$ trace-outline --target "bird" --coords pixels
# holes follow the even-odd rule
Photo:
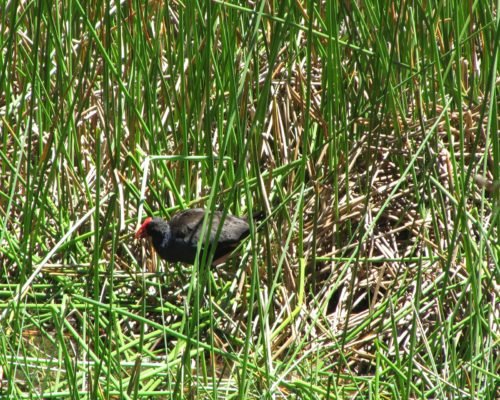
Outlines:
[[[198,243],[201,239],[203,224],[205,216],[209,211],[199,208],[195,208],[182,211],[174,215],[168,222],[158,217],[147,217],[135,234],[136,239],[151,237],[154,249],[161,258],[169,262],[180,262],[191,265],[195,263]],[[243,239],[249,235],[250,229],[247,218],[227,214],[224,221],[218,237],[216,238],[223,214],[221,211],[213,211],[211,227],[206,228],[209,246],[215,245],[212,265],[218,265],[224,262]],[[258,220],[263,213],[255,213],[252,218]]]

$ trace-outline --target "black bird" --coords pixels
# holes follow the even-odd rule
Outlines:
[[[199,208],[182,211],[176,214],[168,222],[156,217],[147,217],[134,236],[140,238],[151,237],[154,248],[161,258],[170,262],[181,262],[193,265],[196,257],[198,243],[201,238],[203,223],[207,211]],[[215,245],[215,251],[212,265],[223,263],[243,239],[249,235],[250,229],[246,217],[238,217],[228,214],[224,220],[220,233],[216,241],[216,236],[222,217],[222,212],[214,211],[211,227],[207,228],[208,242],[211,246]],[[253,216],[254,220],[260,218],[262,213],[258,213]]]

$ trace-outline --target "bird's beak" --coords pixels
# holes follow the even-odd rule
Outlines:
[[[152,220],[151,216],[145,219],[145,220],[139,229],[136,231],[135,236],[136,239],[141,239],[147,236],[147,227]]]
[[[136,231],[135,236],[136,239],[141,239],[145,237],[145,230],[143,226],[142,226]]]

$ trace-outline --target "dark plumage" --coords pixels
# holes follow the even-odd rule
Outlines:
[[[189,264],[194,264],[196,256],[198,242],[201,237],[203,222],[206,212],[202,209],[190,209],[178,213],[168,222],[158,218],[147,218],[135,234],[136,238],[151,237],[154,248],[160,257],[170,262],[183,262]],[[237,246],[249,233],[249,225],[246,219],[227,214],[223,226],[217,239],[213,264],[219,264],[225,260]],[[211,228],[208,232],[210,245],[214,245],[216,235],[222,215],[221,211],[215,211],[213,217]]]

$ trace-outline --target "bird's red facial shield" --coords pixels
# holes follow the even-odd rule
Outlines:
[[[148,218],[146,218],[140,228],[136,231],[135,236],[136,239],[140,239],[146,237],[147,235],[147,227],[152,220],[151,216],[150,218],[149,216]]]

